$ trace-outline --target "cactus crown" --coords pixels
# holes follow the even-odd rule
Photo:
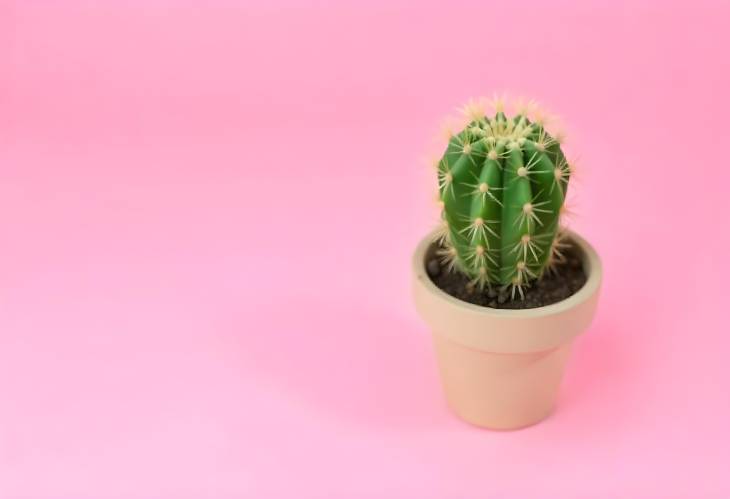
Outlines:
[[[465,273],[478,288],[495,285],[511,289],[513,299],[516,291],[523,297],[523,289],[563,259],[561,251],[565,246],[559,221],[572,171],[561,148],[561,138],[546,132],[543,116],[531,106],[520,106],[512,118],[508,117],[501,102],[494,103],[494,113],[488,118],[482,105],[472,101],[462,109],[468,124],[458,133],[449,133],[448,146],[437,164],[440,203],[443,208],[439,255],[447,269]]]

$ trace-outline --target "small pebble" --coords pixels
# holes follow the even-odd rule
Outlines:
[[[488,305],[489,307],[494,308],[498,308],[498,305],[496,301],[494,300],[493,300],[488,303]]]
[[[498,292],[493,288],[489,288],[487,294],[488,297],[491,298],[495,298],[498,296]]]
[[[501,304],[505,303],[507,301],[508,297],[509,296],[505,293],[500,293],[497,299],[498,303]]]
[[[439,262],[435,259],[431,259],[428,263],[427,266],[427,271],[429,275],[429,276],[434,277],[438,276],[440,272],[440,266]]]

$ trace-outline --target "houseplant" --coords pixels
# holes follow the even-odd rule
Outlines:
[[[564,154],[559,136],[549,133],[542,115],[532,106],[518,106],[513,112],[498,100],[488,115],[480,102],[472,102],[464,108],[464,127],[449,135],[447,148],[436,164],[441,209],[441,227],[422,240],[415,252],[413,262],[413,288],[416,307],[432,330],[437,360],[448,405],[463,419],[476,425],[496,429],[514,429],[538,423],[552,412],[572,342],[590,324],[597,303],[602,274],[600,259],[593,248],[580,236],[562,227],[561,218],[572,170]]]

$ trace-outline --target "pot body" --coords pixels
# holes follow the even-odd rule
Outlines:
[[[558,303],[535,309],[515,310],[493,309],[461,301],[440,290],[428,277],[425,266],[432,250],[430,237],[423,240],[416,250],[413,262],[413,291],[417,309],[431,328],[442,383],[448,404],[456,414],[469,423],[493,429],[508,430],[532,425],[546,418],[554,408],[561,381],[574,338],[589,326],[596,308],[602,275],[600,260],[591,246],[573,232],[569,237],[581,251],[587,282],[577,293]]]

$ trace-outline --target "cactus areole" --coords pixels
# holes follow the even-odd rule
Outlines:
[[[496,105],[494,115],[488,117],[476,106],[466,109],[470,121],[460,132],[450,134],[447,148],[437,163],[440,201],[443,207],[440,256],[445,267],[466,274],[476,287],[495,286],[510,288],[513,296],[523,294],[523,287],[538,279],[561,259],[561,241],[560,216],[572,171],[560,146],[560,139],[550,135],[545,129],[541,119],[529,119],[526,111],[507,116],[500,105]]]

